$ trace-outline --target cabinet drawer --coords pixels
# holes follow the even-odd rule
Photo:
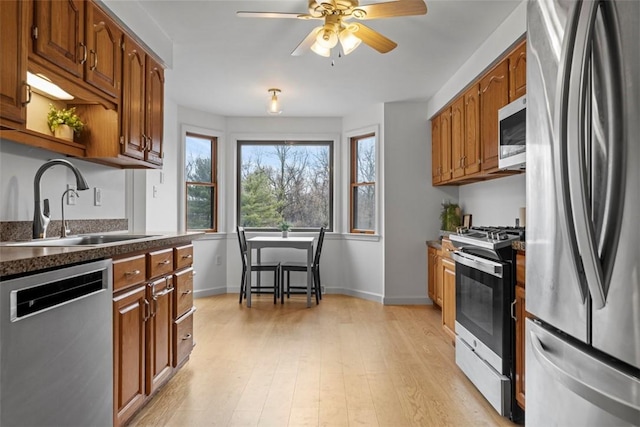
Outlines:
[[[148,262],[148,277],[153,278],[161,276],[171,272],[174,270],[173,265],[173,247],[168,249],[160,250],[149,253],[147,258]]]
[[[526,265],[526,259],[523,253],[518,252],[516,255],[516,281],[520,286],[525,287]]]
[[[176,287],[175,298],[175,308],[176,318],[178,318],[190,310],[193,305],[193,281],[194,271],[190,267],[189,269],[176,274],[174,282]]]
[[[174,248],[174,261],[175,269],[177,270],[193,265],[193,245],[189,244],[184,246]]]
[[[144,282],[146,278],[146,269],[145,256],[142,255],[132,257],[113,261],[113,287],[114,291],[126,288]]]
[[[186,315],[178,319],[174,324],[174,346],[173,350],[174,356],[173,366],[176,367],[180,365],[188,357],[192,350],[194,345],[193,342],[193,313],[195,312],[195,308],[191,308],[193,309]]]

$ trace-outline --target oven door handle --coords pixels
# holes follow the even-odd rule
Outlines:
[[[459,251],[454,251],[452,254],[453,259],[457,262],[468,267],[482,271],[496,277],[501,278],[503,277],[503,265],[499,263]]]

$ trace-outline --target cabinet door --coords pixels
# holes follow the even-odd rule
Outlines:
[[[465,139],[464,158],[463,162],[466,176],[480,172],[480,158],[481,150],[480,121],[479,114],[480,110],[479,95],[479,85],[473,85],[464,95],[464,119]]]
[[[23,103],[27,101],[26,84],[28,33],[27,3],[21,0],[2,0],[0,4],[0,50],[2,54],[2,61],[0,61],[0,123],[4,126],[19,129],[24,128],[26,120],[26,109]]]
[[[122,75],[121,65],[122,61],[122,42],[123,34],[119,27],[98,7],[90,1],[87,5],[87,36],[86,41],[88,52],[88,58],[85,64],[85,80],[90,84],[115,98],[119,98],[120,92],[120,82]]]
[[[451,336],[455,338],[455,315],[456,303],[455,280],[455,264],[450,258],[443,258],[442,262],[443,278],[443,301],[442,312],[443,326],[446,332],[448,332]]]
[[[526,94],[526,41],[522,41],[511,53],[508,58],[509,64],[509,96],[510,102]]]
[[[436,299],[436,264],[437,250],[432,247],[428,247],[427,255],[428,277],[427,282],[428,297],[432,300],[434,304],[437,304]]]
[[[39,0],[34,2],[35,14],[35,26],[33,31],[34,43],[34,53],[54,65],[78,77],[83,77],[83,66],[87,59],[88,53],[84,38],[85,30],[85,0],[67,0],[49,1]]]
[[[129,291],[118,294],[113,300],[114,344],[114,424],[118,425],[127,419],[143,405],[145,397],[145,323],[149,310],[149,306],[145,298],[145,286],[140,286]]]
[[[441,147],[441,166],[442,174],[441,183],[450,181],[452,177],[451,152],[451,106],[441,114],[441,121],[440,125],[441,129],[441,137],[440,141]]]
[[[453,179],[463,177],[465,174],[464,166],[465,148],[465,126],[464,114],[465,110],[464,97],[459,97],[453,104],[451,108],[451,144],[452,166],[452,175]]]
[[[145,95],[145,61],[146,55],[142,49],[134,42],[130,39],[126,37],[123,60],[122,95],[122,153],[130,157],[138,159],[144,159],[144,151],[147,144],[145,137],[145,104],[146,100]]]
[[[516,400],[519,406],[525,410],[525,322],[526,313],[525,310],[525,288],[516,285],[516,302],[515,306],[516,326],[515,325],[516,333],[515,341],[516,349],[515,372],[515,384]]]
[[[441,136],[440,123],[440,115],[439,115],[432,118],[431,122],[432,128],[432,136],[431,140],[432,144],[432,184],[435,185],[440,183],[441,179],[441,145],[440,140]]]
[[[147,54],[146,61],[146,134],[148,139],[146,149],[145,160],[156,165],[162,165],[163,149],[163,114],[164,92],[164,69]]]
[[[482,162],[481,166],[483,171],[497,169],[498,163],[498,110],[508,103],[509,96],[508,73],[508,61],[506,58],[496,66],[486,75],[482,79],[480,85],[480,117],[482,125],[481,130]]]
[[[443,306],[443,282],[444,278],[443,273],[443,264],[442,262],[443,258],[439,253],[436,257],[436,304],[441,307]]]
[[[149,294],[148,295],[151,307],[151,315],[147,323],[147,394],[151,394],[170,377],[172,370],[172,355],[173,299],[173,281],[171,277],[166,277],[158,280],[148,285]]]

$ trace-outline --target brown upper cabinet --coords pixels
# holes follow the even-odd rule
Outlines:
[[[434,167],[432,178],[432,185],[461,184],[496,178],[518,172],[498,170],[498,110],[513,100],[525,94],[526,90],[526,41],[522,40],[513,50],[508,52],[488,71],[482,75],[437,115],[432,118],[432,163]],[[448,159],[451,171],[448,175],[442,159]],[[441,168],[436,175],[436,161]]]
[[[509,64],[509,103],[520,97],[526,94],[526,41],[522,41],[511,53],[508,58]]]
[[[21,0],[2,0],[0,4],[0,50],[2,54],[2,61],[0,61],[0,126],[11,128],[24,128],[26,121],[26,110],[25,106],[28,101],[28,92],[26,84],[28,35],[27,4]]]
[[[32,28],[33,52],[33,60],[42,64],[49,68],[60,69],[74,77],[83,79],[86,83],[112,98],[118,99],[120,95],[121,66],[122,54],[121,48],[123,32],[111,18],[92,2],[84,0],[64,0],[60,1],[34,1],[34,24]]]
[[[162,165],[163,112],[164,86],[164,73],[162,67],[136,43],[127,37],[124,47],[124,69],[122,137],[123,153],[130,157],[140,159],[156,165]]]
[[[509,103],[509,97],[508,60],[503,60],[481,79],[480,84],[480,109],[481,131],[481,147],[482,157],[481,170],[486,171],[497,170],[498,164],[498,110]]]
[[[0,64],[2,73],[0,92],[0,138],[112,166],[124,168],[159,168],[163,162],[163,129],[164,67],[135,41],[135,36],[122,28],[98,3],[91,0],[59,0],[15,1],[1,1],[2,45],[3,59],[10,58]],[[70,142],[52,136],[46,123],[46,111],[50,103],[59,108],[74,108],[85,124],[84,130]],[[59,100],[32,89],[27,83],[27,71],[44,76],[73,96],[72,100]],[[133,45],[140,62],[137,68],[126,63],[128,52],[124,49]]]

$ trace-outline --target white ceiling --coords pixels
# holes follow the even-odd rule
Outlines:
[[[319,22],[293,19],[262,19],[237,17],[235,11],[307,12],[307,0],[243,1],[139,0],[142,7],[174,43],[173,69],[167,72],[166,94],[182,106],[224,116],[260,117],[267,116],[268,88],[279,87],[284,111],[282,116],[297,117],[341,117],[378,103],[429,99],[517,6],[522,0],[427,0],[428,15],[370,20],[365,24],[398,43],[398,48],[386,54],[381,54],[363,44],[349,55],[341,58],[323,58],[311,52],[294,58],[289,54]],[[362,0],[361,5],[380,2]]]

